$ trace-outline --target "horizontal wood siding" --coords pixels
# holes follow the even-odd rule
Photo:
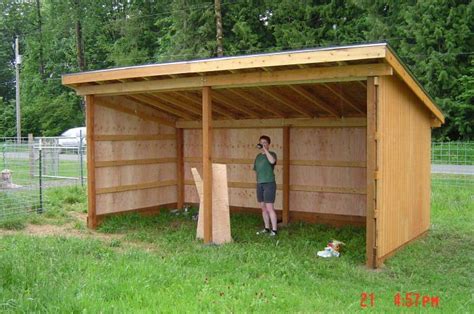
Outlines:
[[[177,202],[176,139],[176,129],[162,124],[152,118],[157,115],[156,110],[140,104],[130,102],[120,97],[95,97],[95,121],[94,125],[95,137],[100,140],[95,142],[96,180],[95,184],[96,194],[96,209],[97,215],[101,215],[128,211],[138,208],[144,208]],[[120,108],[126,107],[130,110],[115,110],[114,105]]]
[[[290,128],[290,211],[360,216],[365,216],[366,196],[366,171],[365,167],[366,153],[366,127],[355,127],[347,128],[335,127],[333,128]],[[261,129],[222,129],[214,130],[214,148],[213,157],[216,163],[226,163],[228,167],[230,205],[238,207],[258,207],[255,192],[255,173],[253,169],[253,161],[258,151],[255,147],[260,135],[268,135],[272,138],[271,150],[276,152],[278,159],[275,171],[278,188],[275,209],[283,209],[283,128]],[[191,168],[196,167],[201,174],[202,166],[198,157],[201,153],[201,129],[184,129],[184,158],[185,202],[195,203],[199,201],[192,179]]]

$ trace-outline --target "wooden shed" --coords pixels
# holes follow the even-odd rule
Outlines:
[[[431,129],[445,123],[443,114],[387,44],[370,44],[157,64],[103,70],[64,75],[61,82],[86,98],[87,110],[88,182],[88,227],[95,228],[103,216],[130,211],[155,211],[162,207],[181,207],[186,203],[199,203],[190,169],[196,166],[203,177],[205,242],[212,242],[212,162],[227,164],[231,211],[259,212],[255,194],[255,177],[252,167],[257,151],[254,147],[262,133],[272,138],[272,149],[278,154],[276,208],[284,223],[300,220],[341,226],[347,224],[365,226],[367,230],[366,254],[368,267],[377,267],[396,250],[426,232],[430,223],[430,157]]]

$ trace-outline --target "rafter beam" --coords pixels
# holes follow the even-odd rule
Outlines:
[[[141,104],[142,104],[160,109],[175,116],[185,119],[189,120],[193,120],[194,118],[190,115],[181,111],[164,104],[161,102],[155,99],[150,99],[149,97],[141,95],[128,95],[130,96],[125,96],[125,97]]]
[[[214,103],[213,106],[213,111],[227,118],[233,119],[237,117],[236,116],[228,111],[219,107]],[[186,94],[177,92],[173,92],[172,94],[183,98],[191,102],[200,106],[201,104],[200,98],[198,99],[192,96],[190,96]]]
[[[160,99],[165,101],[173,105],[182,109],[190,112],[200,117],[202,113],[200,109],[194,107],[188,103],[182,101],[174,97],[169,96],[163,93],[151,93],[150,96],[154,98],[159,100]]]
[[[75,88],[79,95],[86,95],[91,94],[100,95],[129,94],[146,92],[187,90],[197,90],[204,86],[211,86],[215,89],[222,88],[280,85],[311,83],[317,83],[337,81],[352,81],[365,80],[369,76],[393,75],[392,67],[383,63],[378,64],[366,64],[328,67],[310,68],[265,72],[238,73],[230,74],[188,77],[162,80],[118,83],[88,86],[81,86]]]
[[[262,102],[259,100],[254,99],[254,98],[243,91],[238,90],[234,89],[230,89],[226,92],[229,92],[239,97],[244,99],[248,102],[268,112],[272,113],[277,116],[280,117],[284,118],[285,114],[279,110]]]
[[[317,98],[300,86],[296,86],[290,85],[289,87],[298,94],[311,103],[317,107],[335,116],[340,116],[340,114],[333,108],[319,100]]]
[[[214,99],[223,104],[238,111],[242,112],[246,114],[252,118],[259,118],[258,114],[244,106],[240,106],[236,104],[230,99],[226,96],[214,90],[212,95]]]
[[[340,99],[349,106],[354,109],[360,113],[365,113],[361,109],[356,106],[349,100],[343,95],[337,91],[332,87],[328,84],[324,83],[323,86],[327,89],[333,94]]]
[[[351,118],[345,117],[343,118],[316,118],[312,119],[306,118],[282,119],[253,119],[231,120],[221,120],[213,121],[213,128],[281,128],[286,126],[293,127],[303,128],[307,127],[312,128],[316,127],[321,128],[352,128],[350,127],[359,128],[363,128],[367,126],[367,121],[366,117],[355,117]],[[192,129],[203,127],[200,121],[178,121],[176,123],[176,128],[187,128]]]
[[[257,89],[262,93],[270,97],[278,102],[283,104],[288,107],[296,111],[309,118],[311,118],[315,116],[312,112],[303,107],[302,107],[288,99],[284,96],[271,91],[267,89],[258,87]]]

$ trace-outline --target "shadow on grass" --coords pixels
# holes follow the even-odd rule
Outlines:
[[[330,239],[336,239],[342,241],[346,244],[343,249],[342,259],[354,264],[365,264],[365,228],[348,226],[340,228],[335,228],[330,226],[298,222],[292,223],[286,227],[280,229],[278,236],[274,238],[268,236],[256,235],[256,231],[261,228],[261,217],[257,215],[239,214],[231,214],[231,230],[233,242],[227,245],[216,247],[216,249],[229,250],[234,250],[259,248],[263,246],[270,249],[275,248],[282,252],[289,252],[315,256],[316,252],[324,249]],[[166,246],[170,249],[176,247],[201,246],[202,242],[195,239],[197,223],[193,218],[197,211],[194,207],[187,213],[181,212],[175,213],[168,210],[162,210],[159,215],[151,216],[145,216],[135,213],[113,216],[106,218],[98,229],[98,232],[126,234],[127,240],[155,243],[161,247]]]

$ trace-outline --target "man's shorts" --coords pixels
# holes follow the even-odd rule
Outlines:
[[[257,183],[257,188],[256,192],[257,196],[257,201],[260,202],[269,203],[273,203],[275,202],[276,192],[276,182],[270,182],[266,183]]]

